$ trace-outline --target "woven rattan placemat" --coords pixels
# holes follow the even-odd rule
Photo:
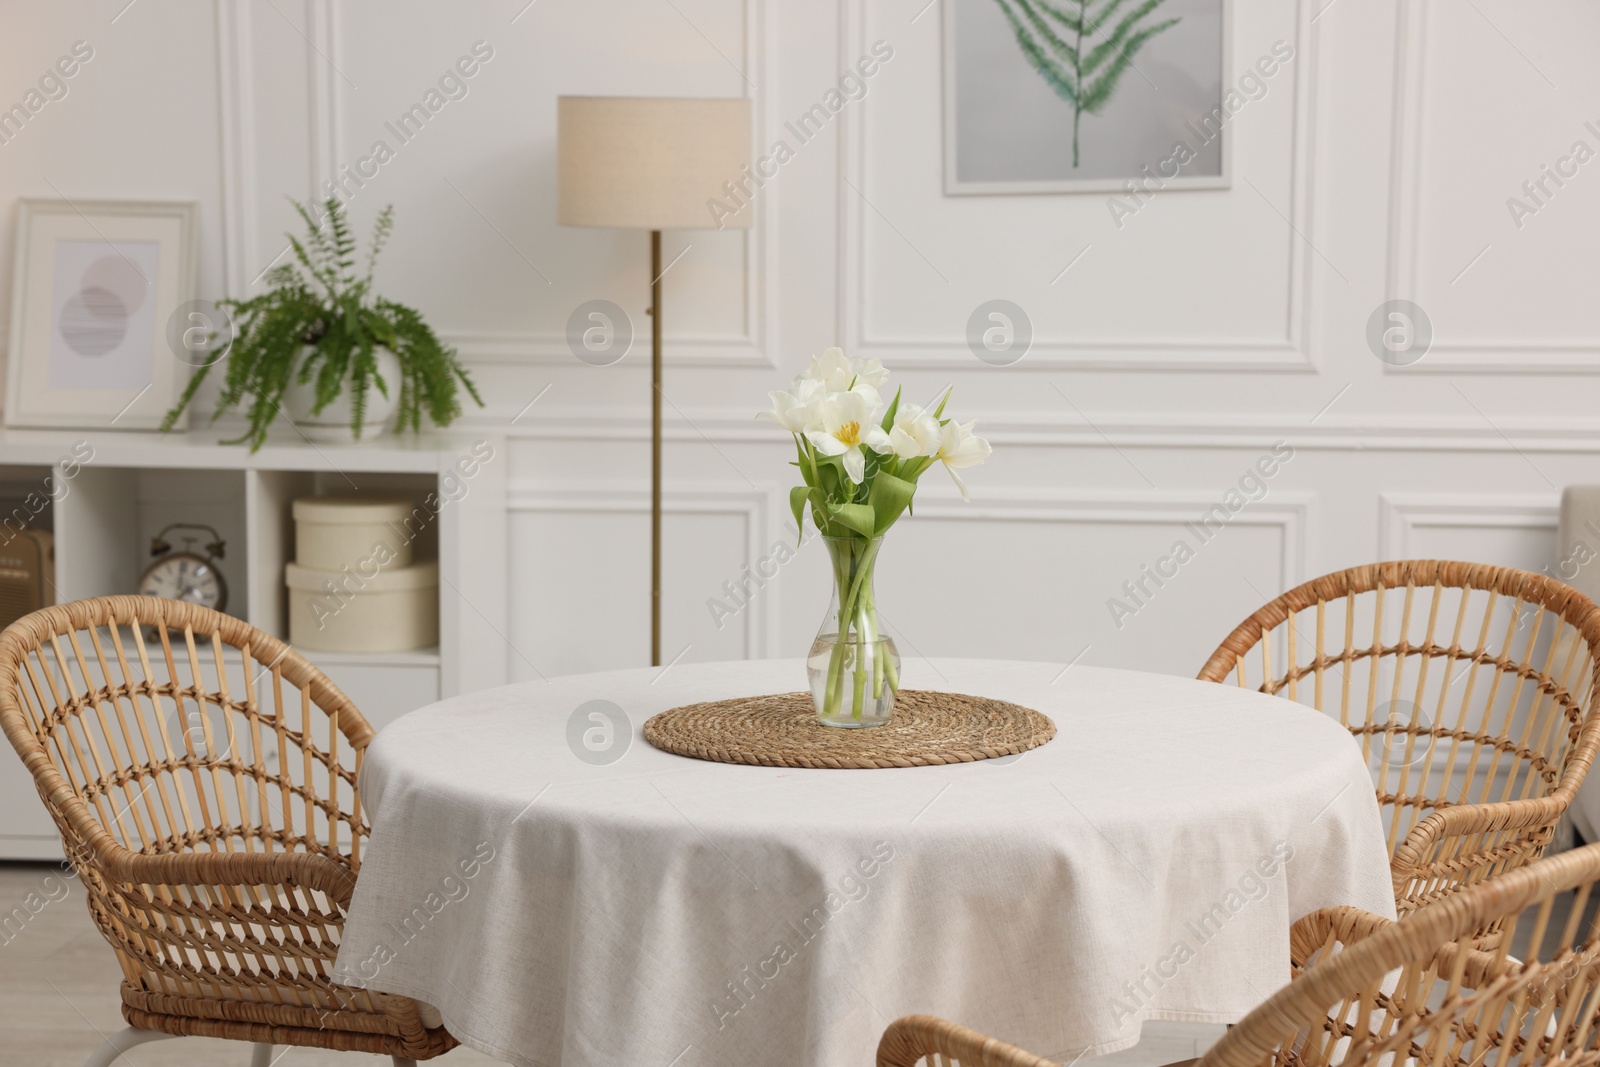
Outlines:
[[[1040,746],[1055,736],[1055,725],[1040,712],[988,698],[923,690],[901,690],[896,696],[893,714],[887,725],[857,729],[828,727],[817,723],[810,694],[802,692],[741,698],[682,706],[656,714],[643,727],[644,738],[655,747],[678,755],[718,762],[801,768],[868,769],[948,764],[1012,755]]]

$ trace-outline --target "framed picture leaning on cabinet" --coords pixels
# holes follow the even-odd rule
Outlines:
[[[185,330],[184,307],[196,299],[197,211],[194,203],[25,199],[18,204],[4,420],[11,427],[76,427],[139,430],[156,429],[187,381],[193,356],[167,335]]]

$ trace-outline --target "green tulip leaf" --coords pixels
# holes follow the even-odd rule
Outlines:
[[[890,430],[893,424],[901,397],[901,389],[897,388],[896,392],[881,421],[880,428],[886,432]]]
[[[843,526],[866,537],[876,536],[876,528],[873,508],[868,504],[846,503],[831,507],[833,518]]]
[[[844,495],[843,484],[845,481],[838,457],[827,457],[819,456],[817,469],[818,486],[829,499]]]
[[[876,517],[875,536],[882,535],[900,516],[910,506],[916,487],[915,483],[893,475],[886,471],[880,471],[871,485],[868,502]]]
[[[795,441],[798,459],[795,464],[800,470],[805,480],[809,486],[811,482],[810,466],[805,448],[801,441],[800,437],[796,434]]]
[[[797,529],[797,544],[803,540],[804,514],[805,505],[812,491],[807,485],[800,485],[792,488],[790,494],[790,503]]]

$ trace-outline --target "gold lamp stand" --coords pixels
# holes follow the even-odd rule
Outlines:
[[[651,666],[658,666],[661,662],[661,635],[662,487],[662,385],[663,379],[661,294],[662,290],[661,231],[653,228],[650,235],[651,292],[649,314],[651,322],[651,366],[652,380],[651,403],[651,584],[650,595],[651,615],[650,644]]]

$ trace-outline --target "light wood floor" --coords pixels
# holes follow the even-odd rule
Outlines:
[[[90,922],[81,887],[67,878],[67,895],[46,905],[22,927],[0,930],[0,1063],[22,1067],[80,1067],[105,1036],[123,1029],[118,991],[121,976],[110,949]],[[1094,1060],[1096,1067],[1151,1067],[1197,1056],[1221,1034],[1222,1027],[1154,1022],[1145,1024],[1143,1041],[1136,1048]],[[248,1045],[207,1038],[182,1038],[133,1048],[117,1063],[119,1067],[243,1067],[251,1061]],[[0,863],[0,916],[19,906],[31,892],[61,897],[60,881],[44,882],[60,871],[52,864]],[[274,1067],[374,1067],[391,1063],[387,1057],[294,1048],[280,1051]],[[465,1047],[430,1062],[448,1067],[474,1067],[498,1062]],[[874,1049],[863,1049],[859,1063],[839,1067],[871,1067]]]
[[[65,879],[69,895],[47,904],[24,927],[0,932],[0,1063],[22,1067],[80,1067],[105,1037],[124,1028],[118,992],[121,976],[111,950],[91,923],[82,890],[74,879]],[[132,1049],[117,1062],[122,1067],[248,1067],[251,1047],[239,1042],[190,1037],[156,1042]],[[54,864],[0,863],[0,915],[12,911],[33,891],[47,898],[45,877],[61,874]],[[364,1054],[294,1048],[280,1051],[274,1067],[389,1067],[390,1058]],[[474,1067],[499,1063],[473,1050],[460,1048],[430,1062],[448,1067]],[[60,881],[48,885],[52,895],[61,896]]]

